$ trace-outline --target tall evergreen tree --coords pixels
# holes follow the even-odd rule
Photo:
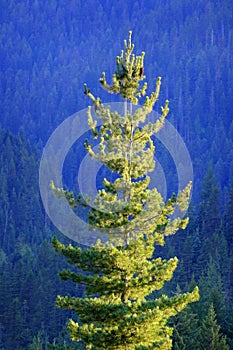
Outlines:
[[[89,125],[95,138],[99,139],[99,151],[95,152],[90,144],[86,141],[85,146],[91,157],[97,159],[118,175],[114,181],[104,180],[104,188],[98,192],[94,202],[95,206],[89,210],[89,224],[99,231],[107,232],[110,240],[106,243],[99,242],[86,250],[70,245],[66,246],[54,239],[53,244],[54,248],[67,258],[70,264],[83,271],[65,270],[61,272],[61,278],[86,285],[86,297],[57,296],[57,306],[73,310],[78,314],[79,321],[70,320],[68,327],[72,341],[82,340],[89,349],[154,349],[167,350],[172,348],[172,328],[167,325],[167,320],[185,308],[188,303],[196,301],[199,297],[197,287],[190,293],[180,294],[170,298],[164,295],[154,300],[145,299],[152,291],[161,289],[166,281],[171,279],[178,262],[176,257],[167,260],[153,256],[155,245],[164,245],[165,238],[186,227],[188,220],[180,218],[170,218],[177,206],[181,211],[187,208],[191,185],[190,183],[178,196],[173,196],[166,203],[156,188],[148,189],[150,178],[148,174],[154,169],[154,145],[151,137],[162,127],[169,110],[167,101],[158,120],[153,123],[143,124],[159,97],[161,78],[158,78],[155,91],[146,97],[144,104],[133,113],[133,105],[137,105],[140,97],[146,94],[146,82],[141,87],[140,83],[144,78],[144,52],[139,57],[133,54],[134,45],[131,40],[132,33],[129,31],[129,40],[124,42],[124,48],[116,61],[117,67],[110,86],[107,82],[104,73],[99,81],[107,92],[119,94],[124,100],[124,111],[123,115],[104,106],[99,98],[95,98],[85,84],[85,92],[93,102],[96,114],[102,121],[102,127],[97,129],[89,107],[88,114]],[[53,189],[61,194],[65,195],[74,206],[80,204],[80,199],[62,189]],[[89,203],[81,199],[84,204]]]

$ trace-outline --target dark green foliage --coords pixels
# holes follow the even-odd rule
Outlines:
[[[38,333],[38,335],[34,337],[33,338],[33,342],[29,345],[28,350],[43,350],[43,343],[42,338],[40,333]]]
[[[220,326],[217,324],[216,317],[213,305],[211,304],[208,310],[208,313],[204,319],[202,323],[202,326],[200,330],[200,349],[203,350],[228,350],[229,348],[226,342],[226,338],[220,333]]]
[[[218,322],[224,327],[225,326],[226,308],[226,295],[224,291],[223,284],[220,272],[216,263],[211,259],[207,267],[206,272],[203,273],[199,281],[200,290],[201,302],[196,304],[196,310],[200,319],[203,319],[206,315],[206,310],[208,310],[210,304],[212,304],[215,310],[217,317]]]
[[[211,240],[214,234],[219,232],[220,228],[220,192],[219,188],[216,183],[212,166],[209,166],[206,174],[204,178],[201,194],[201,199],[199,207],[199,213],[198,217],[199,231],[202,238],[208,238]],[[208,220],[205,219],[208,214]]]
[[[0,139],[2,140],[0,162],[1,183],[0,188],[0,284],[0,348],[5,349],[26,349],[28,344],[37,336],[39,330],[44,344],[56,337],[62,327],[66,316],[61,315],[54,305],[55,297],[59,289],[59,280],[56,275],[63,264],[57,257],[52,249],[50,241],[44,241],[52,235],[40,201],[38,187],[38,154],[24,139],[21,135],[15,136],[11,133],[0,129]],[[53,277],[50,276],[53,270]]]
[[[184,310],[171,319],[171,324],[173,328],[172,343],[172,349],[175,350],[186,350],[184,349],[194,350],[198,349],[199,342],[198,339],[199,335],[198,316],[193,309],[191,305],[188,305]],[[194,284],[190,284],[190,289],[193,289],[196,284],[194,280]],[[179,286],[177,286],[177,293],[181,293],[181,290]]]
[[[172,325],[174,330],[173,331],[173,345],[172,349],[177,350],[197,350],[199,345],[199,338],[198,319],[197,315],[193,313],[192,308],[188,306],[184,310],[175,317],[173,322]]]

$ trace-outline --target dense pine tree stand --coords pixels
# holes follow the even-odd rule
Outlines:
[[[164,295],[152,301],[147,298],[153,291],[160,290],[166,281],[171,279],[179,261],[176,257],[166,260],[155,256],[156,245],[165,245],[165,237],[175,234],[179,229],[184,229],[188,222],[187,218],[171,217],[176,207],[183,211],[187,208],[191,185],[190,183],[177,196],[173,196],[165,202],[156,188],[149,189],[150,173],[155,167],[154,154],[155,148],[151,137],[162,128],[169,110],[167,101],[161,109],[161,117],[153,123],[145,123],[146,119],[159,97],[161,78],[157,80],[155,91],[144,98],[144,103],[133,112],[132,106],[139,104],[139,99],[146,95],[147,83],[141,84],[144,79],[144,52],[139,57],[133,54],[132,32],[129,32],[129,38],[124,43],[124,48],[116,60],[116,69],[111,85],[107,83],[104,72],[100,81],[104,89],[110,93],[120,94],[124,102],[124,111],[123,115],[104,106],[99,98],[95,97],[85,84],[85,94],[93,101],[95,117],[91,115],[91,107],[88,111],[88,121],[94,137],[99,140],[99,149],[96,153],[87,141],[85,147],[90,156],[99,161],[117,175],[114,182],[104,178],[103,189],[99,191],[89,212],[89,224],[97,230],[108,233],[109,239],[107,243],[99,242],[90,248],[84,249],[70,245],[66,246],[54,239],[52,244],[56,250],[66,257],[69,263],[73,265],[72,270],[61,271],[61,280],[69,280],[86,286],[86,296],[82,298],[63,296],[57,296],[57,306],[75,311],[79,321],[70,320],[68,327],[72,341],[83,341],[87,349],[116,349],[139,350],[154,349],[167,350],[172,348],[172,328],[167,325],[168,319],[182,310],[191,302],[198,301],[198,287],[191,292],[170,297]],[[57,188],[55,192],[63,193],[73,205],[88,204],[88,200],[77,198],[72,194]],[[100,118],[102,126],[97,130],[95,118]]]

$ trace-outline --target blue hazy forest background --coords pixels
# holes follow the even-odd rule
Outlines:
[[[223,334],[227,336],[229,347],[233,349],[233,109],[233,0],[137,0],[133,1],[89,0],[0,0],[0,188],[0,350],[36,348],[33,344],[40,343],[43,350],[47,348],[47,342],[64,344],[67,340],[65,324],[69,314],[55,307],[56,294],[68,294],[83,295],[83,288],[59,282],[58,273],[65,265],[65,261],[55,254],[51,246],[51,238],[56,233],[63,242],[69,241],[58,232],[46,216],[40,198],[38,183],[38,167],[43,148],[50,135],[60,123],[70,115],[86,107],[89,102],[83,93],[83,85],[86,81],[94,94],[101,97],[104,102],[117,101],[113,95],[110,99],[97,83],[103,70],[110,79],[115,67],[115,58],[120,52],[123,41],[132,29],[137,54],[145,50],[145,73],[149,84],[148,91],[152,91],[158,76],[162,76],[162,87],[158,107],[168,98],[170,102],[170,111],[168,119],[177,129],[183,138],[190,153],[194,170],[193,200],[189,210],[190,222],[186,230],[168,239],[165,248],[157,248],[157,253],[167,257],[176,255],[180,262],[172,281],[165,286],[165,293],[174,293],[177,289],[186,290],[196,282],[200,288],[201,300],[172,321],[178,335],[184,339],[197,337],[209,307],[213,304],[217,320]],[[64,171],[65,182],[69,185],[73,184],[77,175],[77,155],[74,148],[70,152],[67,166]],[[175,183],[169,160],[163,157],[163,166],[171,185]],[[192,320],[192,324],[187,324],[187,319]]]

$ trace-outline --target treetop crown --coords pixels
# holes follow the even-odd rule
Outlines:
[[[112,78],[112,85],[109,85],[106,81],[105,73],[103,72],[101,77],[100,82],[105,89],[110,93],[116,93],[120,94],[123,98],[130,101],[134,104],[138,104],[138,97],[140,97],[146,93],[147,84],[146,81],[140,89],[140,81],[145,80],[144,71],[144,60],[145,52],[143,52],[138,56],[133,55],[134,45],[132,42],[132,31],[129,31],[129,35],[128,40],[124,40],[124,50],[121,51],[121,55],[116,57],[116,70]]]

